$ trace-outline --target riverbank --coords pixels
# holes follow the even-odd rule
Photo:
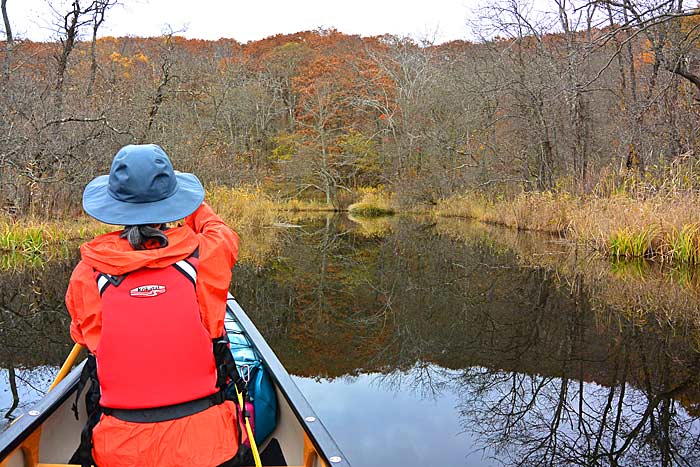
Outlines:
[[[467,218],[489,224],[506,226],[513,229],[548,233],[614,258],[643,258],[677,264],[700,265],[700,194],[677,194],[636,199],[630,196],[586,197],[573,196],[567,193],[523,193],[511,198],[491,196],[480,193],[470,193],[443,199],[430,206],[400,206],[390,192],[380,188],[359,189],[352,197],[353,202],[341,207],[310,200],[303,200],[271,194],[261,187],[249,186],[231,188],[218,186],[207,189],[207,200],[229,225],[238,231],[257,262],[274,252],[269,250],[283,226],[293,224],[296,219],[333,212],[347,212],[356,218],[370,218],[401,213],[419,213],[437,218]],[[33,257],[51,250],[57,245],[80,241],[112,229],[84,216],[69,220],[21,219],[0,218],[0,252]]]
[[[616,259],[649,259],[667,263],[690,265],[700,265],[700,194],[679,193],[636,198],[627,194],[604,197],[588,196],[574,196],[568,193],[540,192],[523,193],[509,198],[477,193],[462,194],[439,200],[435,205],[399,206],[391,193],[371,189],[358,192],[359,200],[349,206],[348,211],[352,216],[370,218],[397,213],[428,214],[436,218],[464,218],[520,230],[548,233]]]

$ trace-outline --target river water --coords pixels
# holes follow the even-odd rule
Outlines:
[[[548,237],[520,234],[464,221],[400,218],[360,223],[344,216],[297,221],[299,227],[274,229],[255,235],[242,235],[242,250],[252,251],[237,264],[231,289],[293,377],[354,466],[540,466],[700,466],[700,323],[700,280],[692,270],[678,270],[640,263],[612,263]],[[1,275],[0,290],[0,418],[5,424],[40,397],[69,349],[68,318],[61,300],[76,256],[70,256]]]

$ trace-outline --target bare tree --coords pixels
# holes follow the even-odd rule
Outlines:
[[[172,72],[174,47],[173,38],[174,32],[164,35],[164,44],[162,48],[160,70],[160,79],[153,98],[148,115],[147,122],[141,140],[144,141],[148,140],[150,134],[154,123],[161,107],[167,95],[168,87],[173,79],[179,79]]]
[[[92,36],[90,53],[91,59],[90,76],[86,93],[89,97],[92,93],[92,90],[95,82],[98,65],[96,51],[98,30],[104,21],[105,17],[106,11],[117,3],[117,0],[95,0],[94,5],[92,24]]]
[[[618,34],[622,31],[631,32],[635,35],[642,34],[650,42],[654,55],[654,70],[662,69],[685,79],[695,87],[700,99],[700,71],[695,71],[700,61],[693,47],[700,38],[700,25],[691,23],[684,25],[683,19],[700,16],[696,6],[687,6],[683,0],[667,0],[660,2],[644,0],[597,0],[596,3],[600,3],[614,15],[620,26],[610,31],[612,35]]]

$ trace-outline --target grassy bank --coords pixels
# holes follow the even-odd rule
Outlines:
[[[96,235],[110,231],[110,227],[85,217],[76,219],[61,221],[51,221],[32,219],[15,220],[10,218],[0,218],[0,252],[7,253],[20,253],[28,256],[40,254],[49,248],[90,238]]]
[[[22,219],[16,220],[8,217],[0,218],[0,270],[4,271],[21,269],[27,267],[40,267],[47,261],[68,257],[73,254],[79,242],[92,238],[96,235],[110,231],[110,227],[86,217],[71,220],[51,221],[33,218]]]
[[[700,265],[700,195],[687,194],[649,197],[640,200],[629,196],[595,197],[578,197],[563,193],[524,193],[508,199],[477,193],[470,193],[441,200],[432,209],[432,215],[440,218],[461,217],[522,230],[538,231],[557,235],[615,258],[650,258],[664,262]],[[275,252],[271,249],[284,226],[310,215],[324,215],[339,208],[315,201],[275,197],[260,187],[209,187],[206,198],[216,211],[240,234],[243,244],[242,253],[258,263]],[[83,217],[74,220],[56,221],[0,219],[0,251],[28,257],[48,254],[55,246],[92,237],[113,228]],[[397,208],[393,194],[381,188],[360,188],[351,196],[355,200],[346,209],[354,219],[369,219],[401,212],[418,212],[426,209]]]
[[[541,193],[524,193],[511,199],[490,198],[482,194],[473,194],[458,196],[440,201],[435,209],[435,215],[443,217],[463,217],[519,229],[553,233],[579,243],[584,243],[607,255],[619,258],[649,258],[664,261],[687,264],[700,264],[700,196],[691,194],[661,196],[639,199],[623,196],[603,198],[591,197],[574,197],[567,194]]]
[[[61,220],[45,220],[33,218],[13,219],[9,217],[0,217],[0,270],[4,271],[41,266],[47,261],[70,257],[76,254],[79,244],[98,235],[119,229],[119,226],[112,226],[100,223],[84,215],[73,219]],[[275,251],[280,229],[274,226],[282,221],[280,205],[260,189],[253,187],[230,188],[216,187],[207,191],[207,200],[220,215],[238,232],[241,239],[241,260],[261,263]]]

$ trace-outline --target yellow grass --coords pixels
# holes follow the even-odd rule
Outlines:
[[[74,219],[62,221],[49,221],[32,218],[24,218],[17,220],[9,218],[0,218],[0,270],[7,270],[41,266],[46,261],[58,258],[68,257],[76,252],[80,242],[89,240],[98,235],[119,229],[119,227],[103,224],[86,216],[82,216]],[[230,188],[222,187],[214,187],[207,190],[207,200],[229,225],[237,231],[241,239],[240,257],[242,261],[264,262],[269,256],[275,254],[279,241],[278,237],[280,229],[274,226],[280,222],[277,204],[259,188],[251,187]]]
[[[329,205],[323,202],[314,200],[303,200],[294,198],[283,201],[278,201],[277,206],[278,210],[293,212],[333,212],[337,210],[333,205]]]
[[[482,194],[466,194],[439,201],[434,213],[440,217],[463,217],[524,230],[531,230],[558,234],[570,240],[591,245],[595,249],[615,257],[650,257],[682,263],[700,264],[700,228],[696,227],[700,219],[700,196],[687,194],[651,197],[646,199],[634,199],[626,196],[600,197],[572,197],[568,193],[523,193],[513,199],[491,198]]]
[[[246,186],[232,188],[231,187],[208,187],[206,198],[212,208],[239,234],[239,261],[252,263],[258,265],[264,264],[267,259],[278,253],[281,230],[274,226],[281,222],[278,204],[266,193],[260,187]]]
[[[33,218],[18,220],[5,217],[0,219],[0,270],[6,271],[22,269],[26,267],[41,267],[45,261],[69,257],[75,253],[79,242],[110,231],[111,227],[85,217],[65,221],[50,221]]]
[[[570,216],[576,201],[567,196],[545,193],[525,193],[509,200],[493,197],[480,193],[469,193],[440,200],[435,208],[435,215],[446,217],[466,217],[489,223],[511,227],[523,230],[532,230],[555,233],[563,232],[567,227],[570,221]]]
[[[233,188],[218,186],[207,189],[206,199],[212,207],[232,228],[240,230],[254,230],[271,226],[279,221],[278,207],[274,200],[259,187],[247,186]]]
[[[394,196],[386,191],[381,187],[373,187],[359,188],[357,193],[360,197],[359,201],[350,205],[347,210],[353,215],[357,217],[367,217],[367,218],[391,215],[395,214],[394,203]]]

